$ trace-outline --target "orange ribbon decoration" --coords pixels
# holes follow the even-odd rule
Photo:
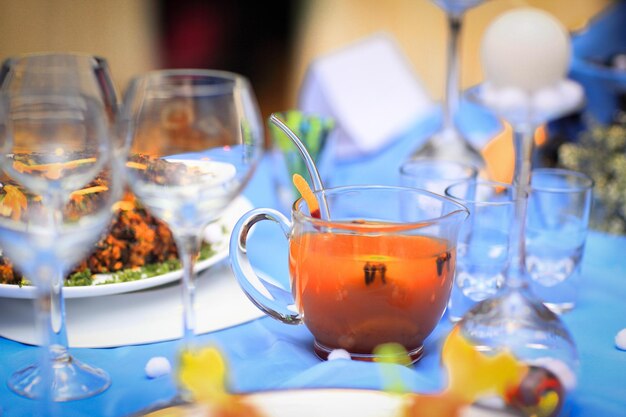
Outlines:
[[[515,156],[513,142],[513,131],[511,125],[504,123],[504,129],[488,142],[486,146],[482,149],[481,153],[485,162],[485,166],[487,175],[490,180],[512,184],[515,164]],[[536,130],[534,138],[536,146],[542,146],[547,140],[547,133],[544,125]]]

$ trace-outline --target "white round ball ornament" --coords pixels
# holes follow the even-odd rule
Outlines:
[[[147,376],[152,379],[157,378],[164,375],[168,375],[172,371],[171,365],[168,359],[161,356],[157,356],[149,359],[145,366],[144,370]]]
[[[617,348],[621,350],[625,350],[626,352],[626,328],[625,328],[621,330],[620,330],[615,337],[615,343]]]
[[[512,87],[521,89],[531,94],[543,88],[553,86],[565,77],[569,66],[570,58],[570,39],[567,31],[559,21],[548,13],[534,8],[520,8],[505,13],[495,19],[485,32],[481,48],[481,59],[486,81],[492,83],[494,87],[501,88]]]

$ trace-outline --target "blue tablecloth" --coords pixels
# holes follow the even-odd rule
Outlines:
[[[573,402],[572,416],[626,416],[626,352],[617,350],[614,344],[615,333],[626,326],[626,238],[591,232],[587,242],[582,271],[583,276],[580,301],[575,310],[563,317],[579,348],[581,363],[579,387]],[[224,353],[229,364],[231,386],[234,391],[243,392],[289,388],[328,387],[346,387],[380,389],[383,383],[378,364],[341,360],[322,362],[312,352],[312,336],[304,326],[288,326],[268,318],[262,318],[242,325],[197,337],[201,343],[217,345]],[[175,363],[180,343],[175,341],[136,346],[102,349],[73,349],[72,353],[78,358],[106,370],[114,382],[106,392],[89,399],[54,405],[61,416],[125,416],[170,400],[176,393],[176,386],[170,377],[150,379],[145,376],[144,367],[148,359],[154,356],[165,356]],[[436,128],[436,120],[421,123],[412,133],[377,155],[336,164],[332,176],[334,185],[374,182],[392,184],[397,182],[398,166],[410,153],[418,142]],[[0,338],[0,417],[33,416],[37,403],[11,393],[4,383],[12,372],[35,357],[36,348]],[[411,368],[397,367],[406,385],[415,392],[435,392],[446,384],[440,366],[439,348],[451,327],[446,316],[425,343],[425,356]],[[250,238],[250,255],[253,265],[283,283],[288,282],[286,244],[277,226],[264,222]],[[271,163],[264,159],[245,193],[256,206],[277,206],[271,179]]]

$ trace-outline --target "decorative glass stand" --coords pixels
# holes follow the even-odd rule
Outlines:
[[[531,158],[533,147],[533,133],[539,125],[573,110],[582,101],[582,88],[571,81],[562,81],[557,86],[530,94],[515,89],[496,89],[486,83],[470,91],[469,98],[485,106],[510,123],[513,127],[516,158],[514,181],[517,186],[517,194],[514,219],[510,232],[510,257],[504,286],[496,296],[483,301],[470,310],[457,324],[461,333],[477,350],[493,353],[506,350],[530,365],[551,373],[565,391],[569,391],[575,387],[578,358],[574,341],[560,318],[546,307],[529,291],[525,261],[525,225],[531,169]]]

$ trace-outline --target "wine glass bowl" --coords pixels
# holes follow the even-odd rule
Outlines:
[[[87,55],[63,54],[34,54],[5,60],[2,69],[3,114],[10,122],[3,126],[4,130],[0,136],[0,157],[5,171],[33,192],[51,198],[53,194],[63,195],[66,200],[70,193],[88,183],[102,169],[102,155],[110,150],[113,117],[117,112],[117,103],[105,60]],[[28,159],[15,160],[12,155],[29,153],[36,157],[38,168],[30,168]]]
[[[10,122],[7,126],[7,140],[3,145],[2,159],[5,171],[31,191],[49,199],[56,195],[66,200],[72,191],[80,188],[93,179],[100,169],[106,157],[108,136],[103,121],[103,112],[81,97],[50,97],[30,95],[26,97],[11,98],[7,114]],[[89,144],[92,139],[100,143]],[[87,130],[82,124],[90,125]],[[93,128],[95,132],[87,131]]]
[[[36,288],[39,323],[46,331],[42,339],[42,360],[15,373],[8,382],[10,388],[19,394],[32,398],[43,398],[43,405],[50,401],[66,401],[89,397],[105,390],[110,384],[110,379],[105,372],[82,363],[68,354],[62,289],[64,277],[86,256],[109,224],[113,213],[112,208],[121,195],[122,179],[119,163],[115,158],[114,119],[117,112],[117,104],[105,61],[86,55],[53,53],[21,56],[4,61],[0,75],[0,155],[1,178],[0,242],[3,252]]]
[[[262,153],[263,127],[252,89],[244,77],[229,72],[206,70],[165,70],[148,73],[133,79],[125,95],[123,109],[123,122],[129,154],[126,166],[130,185],[134,193],[151,212],[169,226],[175,239],[183,266],[183,324],[185,341],[189,342],[194,333],[193,300],[194,294],[193,265],[201,244],[201,232],[210,222],[214,221],[240,192],[251,176]]]

